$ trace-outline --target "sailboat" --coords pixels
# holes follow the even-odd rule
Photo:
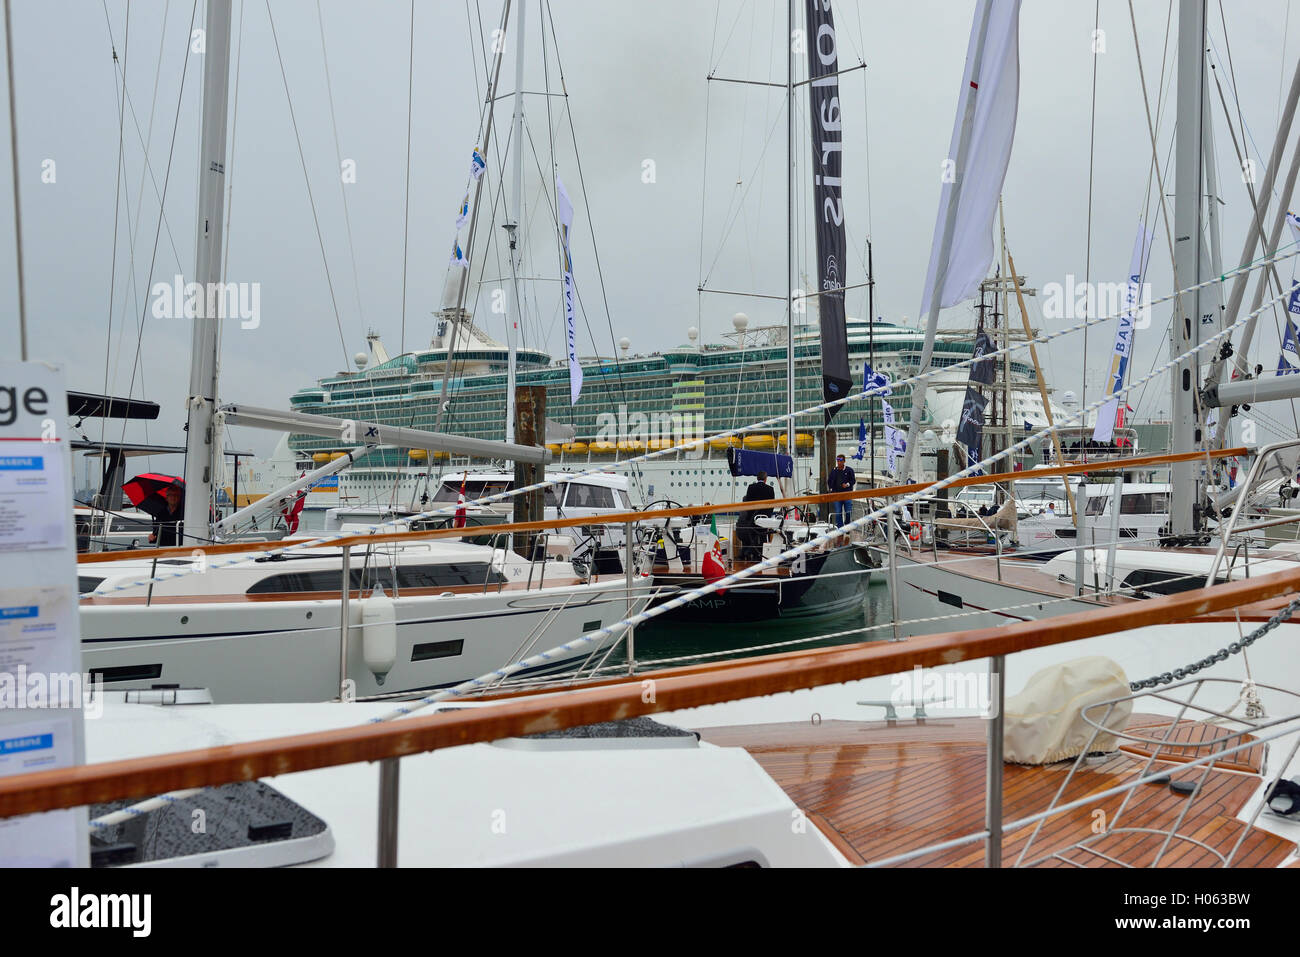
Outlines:
[[[1035,619],[1124,603],[1288,566],[1297,559],[1291,551],[1260,551],[1249,522],[1229,523],[1233,509],[1248,509],[1265,478],[1294,474],[1297,441],[1285,441],[1258,449],[1256,472],[1229,497],[1209,492],[1209,463],[1227,455],[1246,455],[1247,449],[1222,449],[1225,425],[1240,403],[1298,391],[1282,376],[1281,385],[1246,377],[1221,386],[1216,383],[1229,349],[1204,366],[1198,355],[1224,337],[1234,324],[1245,326],[1243,352],[1261,307],[1263,279],[1250,315],[1236,320],[1249,269],[1237,270],[1227,310],[1219,309],[1217,286],[1204,281],[1222,273],[1200,240],[1175,244],[1174,276],[1182,291],[1176,298],[1170,345],[1173,450],[1184,453],[1204,452],[1203,460],[1188,454],[1170,467],[1170,485],[1137,486],[1109,476],[1104,462],[1091,467],[1103,480],[1074,513],[1070,530],[1057,520],[1058,554],[1045,563],[1023,560],[998,541],[995,555],[973,556],[938,547],[899,557],[896,575],[904,619],[958,614],[969,625]],[[1211,165],[1200,161],[1210,147],[1210,114],[1202,109],[1209,70],[1198,36],[1204,29],[1203,11],[1191,0],[1181,4],[1178,76],[1177,174],[1172,227],[1174,235],[1199,237],[1218,228],[1205,194],[1215,195],[1214,184],[1198,180]],[[1263,219],[1272,193],[1260,191],[1257,222],[1252,222],[1241,263],[1251,263],[1259,246],[1267,258],[1276,255],[1286,202],[1280,201],[1271,237],[1264,236]],[[1271,189],[1293,121],[1300,80],[1299,68],[1280,125],[1265,184]],[[955,142],[969,139],[969,113],[953,134]],[[940,284],[946,253],[936,247]],[[1221,411],[1219,429],[1208,420],[1211,408]],[[958,216],[951,201],[939,222]],[[906,633],[948,626],[903,626]],[[1133,258],[1141,274],[1141,235]],[[1027,473],[1006,476],[1010,488]],[[1133,522],[1136,511],[1147,512],[1147,522]]]
[[[336,532],[321,548],[288,539],[271,547],[222,543],[243,523],[271,513],[372,449],[385,445],[500,457],[540,465],[549,455],[539,446],[494,442],[325,416],[303,416],[218,401],[218,316],[204,314],[194,320],[185,471],[184,542],[180,548],[82,556],[79,567],[84,665],[114,691],[167,685],[205,688],[219,701],[301,701],[398,693],[447,685],[515,660],[549,635],[577,633],[622,617],[650,601],[652,584],[644,575],[600,581],[561,556],[516,553],[509,538],[482,544],[451,542],[402,543],[373,540],[374,533],[393,530],[380,525]],[[226,423],[361,438],[347,452],[215,523],[210,518],[221,445],[219,412]],[[222,279],[222,227],[230,48],[231,0],[211,0],[207,3],[198,223],[195,280],[208,290]],[[623,636],[619,628],[601,647],[546,664],[538,673],[574,668]],[[517,72],[522,70],[523,42],[518,43]],[[515,149],[516,174],[522,167],[521,149]],[[507,2],[501,28],[511,19]]]

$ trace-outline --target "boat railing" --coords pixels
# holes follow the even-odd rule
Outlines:
[[[0,817],[34,813],[361,762],[381,762],[379,860],[397,862],[396,804],[400,762],[406,756],[456,746],[756,697],[987,658],[1001,690],[1006,655],[1149,626],[1190,620],[1212,613],[1293,594],[1300,589],[1300,567],[1179,594],[1053,618],[945,634],[914,637],[902,642],[869,642],[667,669],[649,677],[600,679],[559,695],[551,688],[519,692],[494,701],[490,707],[463,708],[313,733],[10,776],[0,780]],[[996,710],[988,722],[986,794],[987,827],[964,841],[984,840],[986,865],[1001,866],[1001,816],[1003,712],[1000,689]]]
[[[1226,525],[1220,525],[1220,542],[1206,578],[1206,588],[1214,583],[1228,543],[1238,534],[1286,523],[1300,521],[1300,514],[1238,527],[1238,520],[1243,508],[1249,501],[1251,492],[1267,470],[1270,462],[1276,457],[1280,460],[1279,453],[1287,449],[1300,447],[1300,438],[1270,443],[1259,450],[1236,498],[1237,503]]]
[[[967,517],[977,520],[987,538],[992,541],[995,549],[995,559],[996,577],[1000,583],[1003,579],[1002,562],[1003,552],[1002,535],[985,521],[986,516],[981,515],[966,503],[961,503],[967,513]],[[943,521],[933,510],[934,506],[942,505],[950,507],[953,503],[951,499],[937,497],[931,498],[927,497],[917,500],[931,506],[932,510],[930,517],[932,549],[935,560],[938,561],[938,533],[941,527],[939,522]]]
[[[1078,867],[1083,864],[1065,854],[1077,850],[1111,864],[1125,863],[1093,847],[1116,834],[1139,835],[1138,841],[1163,837],[1149,865],[1157,868],[1173,843],[1195,845],[1217,859],[1221,867],[1230,867],[1268,803],[1259,800],[1227,854],[1191,833],[1180,832],[1215,767],[1243,770],[1245,759],[1253,749],[1260,749],[1258,775],[1267,780],[1267,746],[1291,738],[1289,752],[1274,766],[1280,775],[1292,763],[1300,746],[1300,693],[1274,686],[1250,683],[1250,694],[1265,690],[1291,698],[1284,716],[1269,718],[1253,714],[1249,708],[1243,716],[1196,702],[1197,696],[1207,687],[1237,686],[1241,682],[1222,678],[1198,678],[1174,684],[1163,690],[1148,690],[1090,705],[1080,711],[1083,719],[1093,731],[1044,812],[1007,826],[1022,827],[1034,822],[1034,829],[1017,857],[1016,866],[1032,866],[1053,858]],[[1075,802],[1064,802],[1071,781],[1085,772],[1100,739],[1114,741],[1112,749],[1146,757],[1134,781]],[[1121,795],[1123,800],[1113,814],[1103,816],[1103,826],[1076,843],[1033,858],[1029,853],[1048,819],[1084,804],[1096,807],[1103,798]],[[1172,769],[1176,764],[1185,799],[1175,818],[1167,828],[1135,827],[1122,823],[1136,792],[1146,784],[1174,784]],[[1115,714],[1138,713],[1140,703],[1156,701],[1173,706],[1175,713],[1166,723],[1139,728],[1115,728]],[[1186,721],[1221,728],[1221,733],[1195,740],[1185,740],[1177,734]],[[1231,729],[1224,721],[1239,726]],[[1162,770],[1153,770],[1160,761]]]

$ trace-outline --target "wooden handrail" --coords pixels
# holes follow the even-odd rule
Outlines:
[[[657,672],[615,684],[502,701],[496,705],[259,741],[0,778],[0,817],[57,809],[360,762],[399,757],[445,748],[803,689],[1023,651],[1135,628],[1183,620],[1300,591],[1299,568],[1198,590],[1043,620],[914,638],[901,642],[874,642],[793,652]]]
[[[501,524],[479,527],[492,533],[529,532],[603,524],[618,525],[652,520],[766,509],[779,509],[801,504],[822,504],[840,501],[891,497],[922,491],[936,483],[922,482],[874,489],[793,496],[779,499],[604,514],[595,516]],[[1248,454],[1246,447],[1229,449],[1156,455],[979,476],[970,476],[952,481],[947,488],[957,488],[1116,470]],[[285,548],[286,540],[186,547],[187,546],[81,554],[77,562],[84,564],[159,557],[189,557],[197,550],[208,556]],[[337,538],[313,548],[468,537],[489,533],[470,527],[355,535]]]

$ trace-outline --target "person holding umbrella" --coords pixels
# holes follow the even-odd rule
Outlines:
[[[130,502],[153,518],[153,529],[148,542],[159,547],[168,547],[182,544],[182,527],[184,516],[184,480],[178,477],[155,473],[144,473],[123,484],[122,490]]]
[[[164,492],[165,508],[154,514],[154,529],[149,538],[149,542],[159,547],[168,547],[182,544],[181,540],[184,515],[183,494],[181,488],[176,485],[168,485]]]

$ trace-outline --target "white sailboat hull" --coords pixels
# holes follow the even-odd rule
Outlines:
[[[103,674],[106,689],[149,688],[156,685],[207,688],[217,703],[304,702],[337,699],[340,692],[340,600],[308,600],[126,604],[83,607],[81,619],[84,670]],[[381,677],[367,667],[361,601],[350,601],[347,673],[357,698],[454,685],[617,621],[644,608],[651,594],[648,582],[635,585],[631,595],[621,581],[550,589],[488,591],[480,595],[396,597],[396,650],[393,668]],[[531,672],[538,674],[574,669],[594,653],[603,652],[622,637],[622,630]]]

